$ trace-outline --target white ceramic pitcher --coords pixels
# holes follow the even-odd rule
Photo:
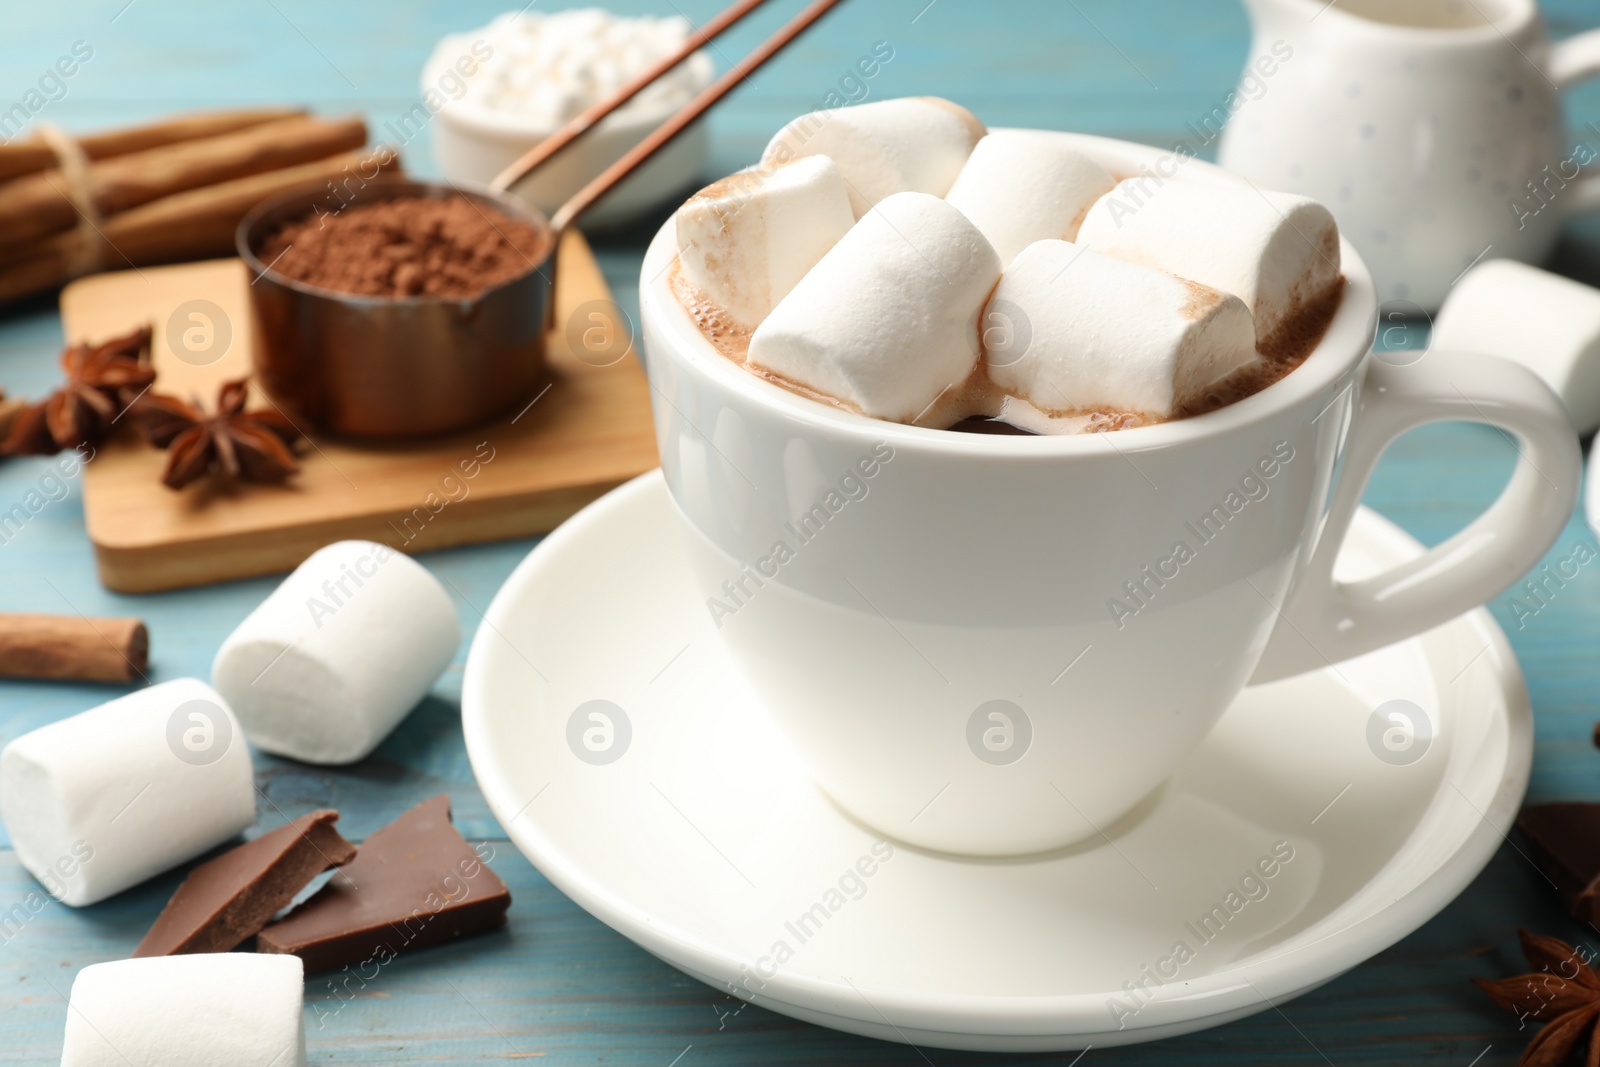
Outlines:
[[[1435,311],[1455,279],[1477,258],[1508,258],[1537,264],[1552,250],[1563,220],[1600,206],[1600,177],[1583,165],[1600,157],[1600,122],[1569,134],[1561,119],[1560,92],[1582,78],[1600,74],[1600,30],[1552,44],[1534,0],[1244,0],[1255,27],[1251,55],[1238,92],[1228,100],[1219,162],[1266,187],[1305,193],[1325,203],[1372,270],[1382,302]]]

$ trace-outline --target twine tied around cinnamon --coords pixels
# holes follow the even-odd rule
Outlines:
[[[79,239],[71,244],[66,269],[70,277],[77,277],[94,272],[104,265],[108,251],[114,250],[102,230],[103,219],[94,199],[89,157],[77,140],[53,123],[37,121],[34,125],[34,133],[54,152],[67,187],[64,191],[50,181],[50,185],[71,202],[78,214],[77,230]]]

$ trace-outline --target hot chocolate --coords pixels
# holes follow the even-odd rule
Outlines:
[[[814,399],[876,418],[923,426],[992,432],[995,419],[1023,432],[1060,434],[1120,429],[1201,414],[1251,395],[1290,373],[1315,348],[1338,306],[1343,286],[1337,229],[1327,209],[1307,198],[1217,182],[1137,176],[1120,182],[1070,136],[1046,131],[985,131],[976,118],[954,104],[917,97],[804,116],[778,133],[758,166],[710,186],[678,210],[674,291],[711,344],[747,370]]]

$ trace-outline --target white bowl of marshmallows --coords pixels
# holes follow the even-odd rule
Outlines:
[[[593,104],[610,97],[621,86],[682,46],[692,30],[685,18],[620,17],[595,7],[546,14],[531,10],[501,15],[483,28],[442,38],[422,71],[423,108],[433,116],[432,142],[435,164],[452,181],[487,184],[506,167]],[[640,141],[712,81],[715,68],[703,50],[690,57],[509,190],[547,216]],[[690,188],[704,171],[710,142],[704,122],[692,126],[583,216],[586,228],[623,223]],[[406,140],[415,133],[404,117],[390,134]]]
[[[1207,412],[1271,385],[1309,355],[1337,307],[1343,284],[1338,231],[1328,209],[1305,197],[1263,190],[1242,181],[1186,174],[1178,154],[1138,173],[1118,173],[1118,162],[1089,155],[1084,138],[1044,130],[989,130],[967,110],[945,100],[925,97],[888,100],[799,117],[774,135],[758,164],[701,190],[677,211],[673,290],[709,342],[745,369],[795,392],[868,417],[934,428],[972,428],[969,420],[992,420],[1026,432],[1059,434],[1135,427]]]

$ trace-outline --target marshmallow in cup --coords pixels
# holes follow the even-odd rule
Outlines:
[[[1126,179],[1092,206],[1078,231],[1077,242],[1093,251],[1169,272],[1241,298],[1253,315],[1259,345],[1267,352],[1292,338],[1294,320],[1336,291],[1341,279],[1339,233],[1330,211],[1310,198],[1249,187],[1151,178]]]
[[[803,115],[786,124],[771,140],[762,154],[761,165],[770,169],[806,156],[825,155],[834,160],[846,184],[854,213],[859,219],[874,205],[896,193],[912,191],[942,197],[948,192],[973,149],[987,131],[971,111],[945,100],[929,96],[878,101]]]
[[[979,315],[1002,270],[998,254],[973,224],[946,201],[926,193],[906,192],[889,196],[866,213],[772,311],[750,338],[748,363],[803,388],[843,401],[868,416],[905,422],[913,421],[947,392],[964,384],[976,367],[980,354]]]
[[[982,231],[1008,267],[1027,246],[1045,239],[1075,240],[1081,223],[1093,204],[1115,187],[1116,181],[1104,167],[1073,147],[1068,135],[1044,130],[1000,130],[989,133],[976,145],[945,198]]]
[[[1228,376],[1258,360],[1251,313],[1238,298],[1158,270],[1111,258],[1065,241],[1047,240],[1031,244],[1009,265],[996,288],[989,308],[1015,320],[986,351],[990,379],[1000,388],[1046,411],[1093,409],[1139,413],[1165,418],[1176,416]]]
[[[758,168],[737,173],[696,193],[677,211],[674,219],[683,279],[742,331],[753,330],[855,223],[846,188],[836,165],[826,156],[810,156],[772,169]]]

